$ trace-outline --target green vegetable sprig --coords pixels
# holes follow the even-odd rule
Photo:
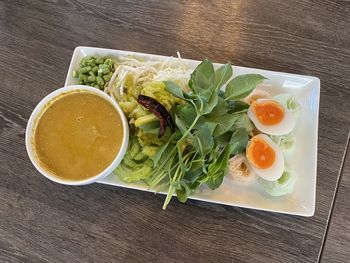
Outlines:
[[[91,86],[99,89],[103,90],[106,85],[110,80],[115,70],[113,61],[111,59],[107,58],[100,57],[96,58],[92,56],[85,56],[80,62],[80,70],[73,70],[72,76],[79,79],[79,84]]]
[[[249,105],[238,100],[247,96],[255,89],[256,85],[262,82],[266,78],[257,74],[242,75],[230,80],[233,74],[231,65],[227,64],[215,70],[213,64],[208,60],[204,60],[191,74],[189,85],[191,92],[186,93],[174,82],[164,81],[167,91],[187,103],[173,107],[172,111],[177,129],[166,143],[160,147],[153,159],[154,169],[148,182],[151,188],[161,185],[168,188],[168,193],[162,209],[167,207],[173,194],[176,193],[178,201],[185,202],[191,193],[204,183],[211,189],[215,189],[219,187],[228,171],[228,160],[233,155],[243,152],[247,144],[252,126],[246,114]],[[226,92],[220,91],[227,82]]]

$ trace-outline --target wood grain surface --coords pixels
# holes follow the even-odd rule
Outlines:
[[[328,221],[341,168],[350,126],[350,1],[315,1],[311,0],[293,1],[274,0],[258,1],[249,0],[233,1],[96,1],[9,1],[1,0],[0,5],[0,181],[0,262],[318,262],[327,233],[334,235],[323,255],[324,262],[336,261],[338,254],[334,253],[332,243],[338,243],[336,227],[342,218],[342,202],[347,198],[339,193],[334,212],[334,226],[327,232]],[[47,94],[63,85],[74,48],[80,45],[130,50],[172,56],[179,49],[183,57],[200,60],[206,57],[217,62],[232,61],[235,65],[317,76],[321,79],[321,89],[316,213],[311,219],[193,201],[183,205],[174,200],[165,212],[160,209],[164,197],[143,192],[95,184],[81,187],[71,187],[55,184],[40,176],[27,157],[24,141],[26,123],[35,105]],[[345,233],[345,239],[338,240],[349,240],[349,233]],[[344,182],[344,194],[348,188]]]
[[[334,205],[326,239],[321,258],[322,262],[331,262],[338,263],[349,262],[350,258],[350,202],[349,198],[350,186],[350,153],[348,148],[343,169],[339,183],[338,191],[337,191]]]

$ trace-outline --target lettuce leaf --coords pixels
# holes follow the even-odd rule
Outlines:
[[[281,177],[276,181],[268,181],[261,178],[259,178],[259,182],[262,187],[266,192],[272,196],[282,196],[293,192],[296,180],[296,178],[294,174],[290,171],[284,171]]]
[[[276,143],[279,148],[284,152],[286,152],[293,149],[295,145],[296,140],[294,135],[293,131],[289,133],[289,134],[277,136],[278,135],[271,135],[270,137],[274,143]]]
[[[280,94],[274,97],[274,99],[286,107],[289,111],[293,113],[294,116],[297,117],[300,115],[301,110],[301,106],[300,104],[295,97],[295,96],[289,93],[282,93],[284,94]]]

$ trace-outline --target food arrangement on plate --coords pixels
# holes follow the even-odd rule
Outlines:
[[[127,183],[142,181],[156,192],[168,192],[162,209],[169,204],[171,198],[175,193],[179,202],[186,202],[188,197],[203,186],[215,191],[224,181],[247,188],[257,185],[272,196],[282,196],[293,192],[297,177],[284,158],[292,152],[295,144],[294,130],[302,108],[293,94],[282,92],[272,95],[260,85],[267,79],[261,74],[246,74],[233,77],[232,67],[229,63],[216,68],[210,60],[203,60],[193,71],[185,64],[178,53],[178,59],[165,61],[155,60],[149,61],[130,56],[107,57],[87,56],[80,61],[80,67],[73,70],[72,74],[77,83],[94,87],[103,91],[117,101],[129,122],[129,145],[125,155],[119,166],[114,171],[115,176]]]

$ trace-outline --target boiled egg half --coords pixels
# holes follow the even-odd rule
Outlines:
[[[284,135],[290,133],[293,129],[295,125],[295,119],[291,112],[284,106],[278,102],[272,99],[259,99],[252,103],[249,108],[247,112],[248,116],[254,124],[257,129],[264,133],[271,135]]]
[[[250,166],[257,175],[264,179],[268,181],[275,181],[279,179],[282,175],[284,170],[284,160],[282,152],[277,146],[267,135],[263,134],[259,134],[251,138],[246,148],[246,156]]]

